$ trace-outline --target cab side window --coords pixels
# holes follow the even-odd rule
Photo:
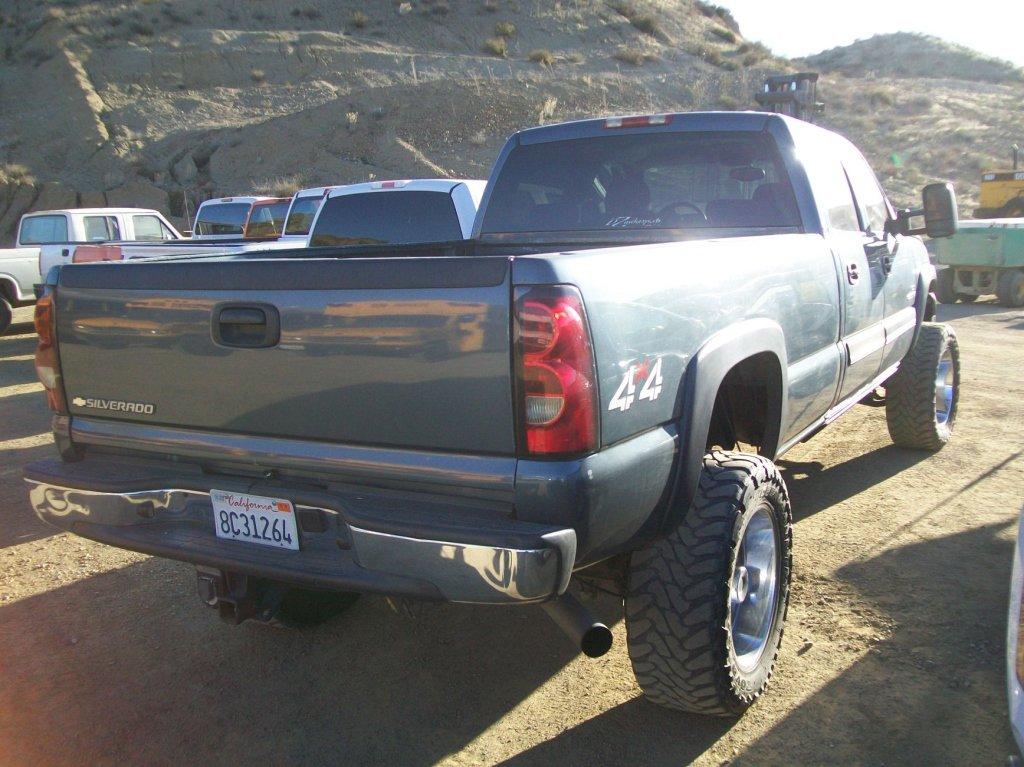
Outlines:
[[[133,225],[135,232],[135,239],[143,241],[160,241],[173,239],[173,235],[161,221],[158,217],[151,215],[133,215]]]
[[[889,206],[885,196],[870,166],[860,155],[851,153],[844,161],[844,166],[854,193],[858,207],[863,230],[879,236],[884,235],[886,223],[890,217]]]
[[[84,220],[85,236],[87,241],[108,241],[120,239],[120,228],[117,219],[112,216],[85,216]]]
[[[822,169],[816,193],[830,229],[849,232],[859,232],[861,229],[853,197],[847,177],[840,163],[829,158]]]

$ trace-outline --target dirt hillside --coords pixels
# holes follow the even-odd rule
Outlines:
[[[928,37],[875,38],[798,63],[777,59],[762,45],[745,39],[727,11],[691,0],[579,0],[545,3],[516,0],[436,0],[312,3],[260,0],[93,2],[70,0],[49,6],[24,0],[7,0],[0,8],[0,242],[9,241],[19,216],[27,210],[72,205],[139,204],[183,215],[183,201],[252,191],[287,192],[299,186],[392,177],[451,175],[484,177],[506,134],[521,127],[576,117],[636,111],[753,108],[752,94],[767,73],[812,66],[822,71],[823,124],[841,130],[866,150],[898,204],[913,204],[922,182],[950,178],[956,182],[966,211],[975,205],[980,171],[1003,164],[1008,145],[1021,137],[1016,124],[1024,96],[1024,77],[1019,69]]]

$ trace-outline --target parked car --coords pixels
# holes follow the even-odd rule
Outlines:
[[[590,120],[525,130],[510,138],[494,166],[469,242],[450,242],[459,232],[444,202],[459,186],[431,197],[402,194],[331,192],[313,227],[313,249],[286,259],[255,253],[215,259],[65,267],[52,276],[36,312],[40,343],[35,360],[52,409],[58,457],[26,467],[30,501],[39,517],[69,532],[116,546],[195,564],[201,598],[228,620],[307,620],[335,613],[362,592],[466,603],[541,604],[589,656],[608,651],[612,634],[566,591],[574,574],[624,596],[628,652],[640,687],[657,704],[704,714],[738,716],[764,693],[776,661],[789,599],[793,530],[789,494],[774,460],[884,387],[888,431],[897,445],[933,451],[946,445],[957,417],[961,364],[954,330],[933,322],[936,274],[917,235],[947,236],[956,230],[956,203],[949,184],[927,186],[922,210],[894,210],[863,156],[845,138],[773,113],[693,113]],[[413,232],[389,204],[437,212]],[[397,246],[417,234],[437,244]]]
[[[278,239],[284,231],[285,220],[292,200],[291,196],[283,198],[271,198],[252,203],[243,231],[243,238],[248,239]]]
[[[41,282],[41,274],[53,265],[70,262],[78,244],[102,242],[120,239],[150,241],[177,240],[182,236],[158,211],[138,208],[82,208],[74,209],[39,211],[26,214],[20,220],[14,248],[0,250],[0,332],[5,331],[11,321],[12,307],[28,305],[35,300],[34,285]]]
[[[328,193],[313,222],[309,242],[311,246],[333,246],[406,244],[463,240],[470,236],[477,211],[487,182],[479,180],[416,179],[410,180],[373,181],[336,188]]]
[[[279,240],[291,242],[297,247],[305,246],[308,240],[313,221],[324,199],[332,191],[342,187],[338,185],[307,188],[300,190],[293,196],[284,225],[284,231]]]

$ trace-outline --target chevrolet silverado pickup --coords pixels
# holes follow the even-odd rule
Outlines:
[[[864,158],[846,139],[809,124],[765,113],[692,113],[598,119],[523,130],[508,139],[486,188],[471,240],[411,245],[325,246],[230,256],[63,267],[50,274],[36,313],[38,372],[53,412],[57,456],[25,468],[31,504],[42,519],[82,537],[195,565],[200,597],[228,620],[315,621],[336,613],[361,593],[465,603],[540,604],[589,656],[606,652],[613,638],[568,589],[574,576],[623,597],[628,654],[641,689],[657,704],[710,715],[738,716],[764,692],[776,661],[788,604],[792,563],[791,500],[774,460],[860,403],[884,404],[890,436],[899,446],[934,451],[946,444],[957,416],[960,370],[956,336],[933,319],[935,274],[918,234],[947,237],[956,227],[955,199],[947,183],[924,188],[922,209],[894,210]]]

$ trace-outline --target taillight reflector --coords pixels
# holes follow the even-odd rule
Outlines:
[[[35,355],[35,366],[38,378],[44,387],[49,407],[56,413],[67,414],[67,407],[63,392],[60,367],[56,344],[56,330],[53,287],[47,287],[35,306],[34,323],[38,338],[37,349]]]
[[[593,354],[582,300],[577,289],[570,286],[538,286],[516,289],[514,331],[520,420],[521,444],[528,455],[566,455],[586,453],[596,449],[598,440],[597,393]]]
[[[72,260],[73,263],[89,263],[107,261],[116,261],[124,259],[122,248],[118,245],[81,245],[76,248]]]

